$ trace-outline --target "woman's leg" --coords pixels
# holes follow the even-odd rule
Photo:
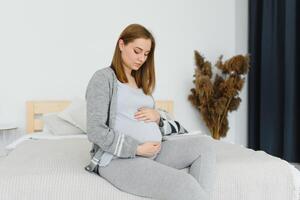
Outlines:
[[[150,159],[142,157],[137,157],[133,159],[115,159],[110,162],[108,166],[99,168],[99,174],[111,183],[116,187],[125,192],[140,196],[157,199],[170,200],[207,200],[207,195],[200,186],[196,180],[191,175],[176,169],[167,166]]]
[[[204,190],[208,193],[212,192],[214,184],[216,171],[216,155],[215,151],[213,147],[213,143],[210,138],[201,136],[197,137],[183,137],[179,139],[174,140],[170,140],[162,142],[161,150],[155,159],[158,162],[171,167],[179,169],[182,169],[190,166],[190,170],[189,172],[199,183]]]

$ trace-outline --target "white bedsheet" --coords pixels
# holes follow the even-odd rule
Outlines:
[[[0,165],[0,199],[11,200],[21,199],[36,200],[60,200],[105,199],[121,199],[132,200],[143,199],[120,191],[114,187],[101,177],[87,172],[84,168],[90,159],[88,152],[91,146],[87,139],[77,138],[68,138],[70,139],[51,140],[47,139],[33,140],[26,140],[23,142],[6,157],[2,161]]]
[[[114,200],[133,199],[147,199],[122,192],[101,177],[95,174],[91,174],[84,170],[84,166],[89,162],[89,152],[91,145],[88,141],[86,135],[67,136],[63,137],[40,133],[23,137],[7,147],[11,150],[8,156],[0,159],[0,199],[12,200],[17,199],[70,199],[74,200],[85,199],[110,199]],[[211,143],[217,149],[217,174],[216,187],[210,199],[218,200],[299,200],[299,191],[300,173],[292,165],[278,158],[269,155],[262,151],[254,151],[240,146],[214,140],[210,139]]]
[[[6,146],[5,148],[9,150],[11,150],[15,149],[18,145],[27,140],[29,140],[34,139],[32,140],[45,139],[58,140],[63,139],[80,138],[87,138],[87,135],[85,134],[68,135],[64,136],[58,136],[51,134],[47,131],[43,131],[41,132],[34,133],[32,134],[28,134],[24,135]]]

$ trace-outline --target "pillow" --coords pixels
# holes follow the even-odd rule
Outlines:
[[[173,115],[170,114],[170,113],[163,109],[157,109],[160,115],[162,123],[162,125],[159,125],[160,130],[163,136],[172,135],[185,134],[189,132],[179,123],[179,122],[174,119]]]
[[[180,134],[168,135],[164,135],[162,138],[163,141],[172,140],[182,139],[187,138],[192,138],[203,137],[207,137],[212,138],[210,137],[209,136],[204,134],[201,130],[196,130],[198,131],[194,131],[187,133],[189,134]]]
[[[76,127],[68,122],[58,117],[56,113],[48,113],[50,114],[45,114],[43,117],[44,123],[47,130],[49,132],[54,135],[60,136],[67,135],[73,135],[84,134],[84,132],[80,129]]]
[[[162,118],[168,120],[174,120],[174,116],[170,113],[163,109],[159,108],[155,109],[157,110]]]
[[[177,121],[173,120],[169,120],[162,118],[162,126],[159,126],[160,132],[161,130],[162,135],[170,135],[185,134],[189,132]]]
[[[78,128],[80,128],[85,134],[86,132],[86,109],[86,101],[83,99],[79,98],[75,98],[68,107],[57,115],[60,118],[72,124]]]

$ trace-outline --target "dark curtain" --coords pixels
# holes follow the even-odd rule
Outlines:
[[[299,16],[300,1],[296,0],[249,0],[249,51],[251,58],[251,68],[249,74],[249,90],[248,140],[248,147],[257,150],[262,150],[270,154],[284,159],[291,162],[300,162],[300,111],[299,107],[300,101],[300,93],[299,89],[300,83],[299,61],[300,57],[300,33],[299,29],[300,25]]]

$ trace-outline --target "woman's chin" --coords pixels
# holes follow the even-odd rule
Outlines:
[[[140,67],[141,66],[133,65],[132,68],[132,70],[138,70]]]

